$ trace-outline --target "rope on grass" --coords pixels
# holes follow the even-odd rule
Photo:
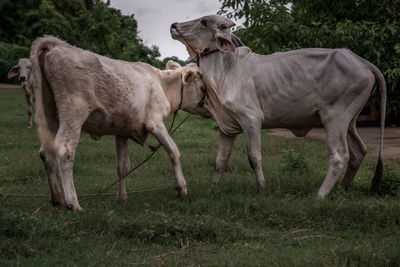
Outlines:
[[[0,196],[2,200],[4,200],[8,197],[18,197],[25,198],[23,197],[32,198],[48,198],[51,196],[49,195],[34,195],[10,194],[0,193]],[[162,187],[150,189],[136,190],[132,191],[128,191],[127,194],[132,194],[148,192],[157,191],[161,191],[174,189],[174,187],[169,187]],[[115,195],[115,193],[104,193],[100,194],[85,194],[77,196],[81,198],[99,196],[108,196]]]
[[[79,202],[84,202],[99,196],[104,196],[115,195],[115,193],[104,193],[116,184],[146,163],[158,150],[162,144],[158,144],[158,145],[154,147],[150,147],[152,151],[144,160],[124,175],[116,180],[108,186],[101,190],[95,194],[79,195],[78,198],[85,198],[82,200]],[[5,200],[8,197],[21,197],[34,198],[38,198],[51,197],[48,195],[34,195],[16,194],[0,193],[1,200]],[[175,189],[172,187],[162,187],[158,188],[149,189],[130,191],[126,193],[128,194],[142,193],[144,192],[161,191]],[[170,128],[168,131],[170,136],[190,117],[189,113],[174,129],[173,127],[175,120],[177,112],[175,112],[171,124]]]

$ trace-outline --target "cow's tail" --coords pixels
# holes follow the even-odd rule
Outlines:
[[[35,92],[36,104],[35,120],[37,125],[39,138],[44,149],[55,152],[56,147],[54,143],[55,135],[58,128],[58,121],[56,104],[52,90],[46,78],[46,54],[52,49],[57,46],[69,46],[67,43],[52,36],[44,36],[36,39],[32,44],[30,55],[30,59],[32,63],[32,87]]]
[[[376,83],[380,90],[381,100],[381,107],[380,130],[380,136],[379,149],[378,160],[374,176],[372,180],[370,189],[369,194],[372,195],[376,194],[382,181],[383,175],[382,151],[383,147],[383,141],[385,122],[386,108],[387,94],[386,83],[383,75],[377,67],[371,63],[365,60],[369,69],[375,77]]]

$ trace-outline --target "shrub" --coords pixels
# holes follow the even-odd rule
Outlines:
[[[29,57],[30,49],[29,47],[25,47],[13,44],[3,43],[5,42],[0,42],[0,82],[5,82],[9,83],[11,82],[15,83],[17,82],[17,78],[11,79],[11,80],[7,78],[8,71],[9,71],[11,67],[17,64],[19,58],[28,57]]]
[[[385,164],[384,170],[384,174],[382,182],[380,188],[379,194],[384,195],[393,195],[393,196],[400,192],[400,174],[399,167],[394,166],[394,164]]]

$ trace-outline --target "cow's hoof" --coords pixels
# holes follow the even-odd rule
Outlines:
[[[257,187],[257,191],[260,193],[262,193],[266,191],[266,187],[264,183],[263,185],[258,185]]]
[[[183,198],[183,197],[187,196],[187,189],[186,184],[184,187],[180,187],[180,186],[175,187],[175,189],[177,192],[178,196]]]
[[[327,194],[326,193],[318,192],[317,197],[320,201],[321,200],[325,198]]]
[[[73,208],[73,211],[76,212],[82,212],[85,210],[79,206],[80,207],[77,207]]]
[[[208,190],[206,194],[208,196],[214,195],[215,193],[216,187],[216,183],[213,183]]]
[[[128,198],[127,194],[126,193],[124,194],[118,194],[117,197],[119,202],[122,203],[126,203]]]
[[[52,198],[51,197],[50,202],[54,207],[57,206],[65,206],[65,203],[62,197],[57,197],[59,198]]]
[[[69,209],[71,209],[75,212],[81,212],[85,210],[79,206],[81,205],[77,204],[68,204],[65,206]]]

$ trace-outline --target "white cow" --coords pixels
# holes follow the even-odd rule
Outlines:
[[[124,176],[130,169],[127,144],[129,138],[143,146],[150,132],[168,152],[174,167],[176,189],[179,195],[187,195],[187,188],[181,167],[179,150],[170,136],[163,122],[172,113],[180,109],[196,114],[210,116],[207,110],[199,105],[203,95],[201,91],[203,84],[200,78],[200,71],[194,63],[182,68],[171,63],[176,69],[162,71],[144,63],[134,63],[111,59],[70,45],[54,37],[48,36],[34,40],[30,58],[33,64],[34,86],[37,101],[36,116],[39,136],[42,144],[40,155],[43,159],[51,191],[51,203],[65,205],[74,210],[81,210],[73,183],[73,161],[81,131],[89,133],[94,137],[105,135],[115,135],[119,177]],[[118,196],[120,201],[126,200],[125,178],[119,182]],[[64,193],[63,198],[56,180],[56,166],[57,162]]]
[[[22,87],[24,90],[25,96],[25,100],[27,105],[28,121],[28,128],[31,128],[33,124],[32,121],[33,109],[34,97],[34,93],[29,83],[30,75],[32,67],[32,65],[31,61],[27,58],[22,58],[18,60],[18,64],[12,67],[8,73],[8,77],[9,79],[19,74],[19,79],[21,82]]]
[[[327,143],[330,159],[330,163],[327,175],[318,192],[319,197],[324,197],[330,192],[347,163],[347,170],[341,184],[346,186],[351,183],[366,154],[366,148],[356,131],[356,118],[377,85],[381,92],[381,130],[379,155],[377,168],[371,189],[371,194],[376,191],[381,180],[383,171],[381,158],[386,104],[386,87],[383,75],[374,65],[346,49],[304,49],[269,55],[259,55],[253,52],[247,47],[239,47],[243,44],[229,29],[236,24],[230,20],[218,15],[211,15],[185,22],[172,24],[170,29],[172,37],[185,45],[190,55],[198,58],[203,80],[207,89],[206,105],[218,123],[220,132],[215,174],[213,179],[214,183],[218,183],[226,167],[236,135],[243,131],[246,139],[249,161],[255,172],[259,187],[264,188],[265,184],[261,163],[261,129],[281,127],[289,129],[297,136],[305,136],[310,129],[322,123],[327,131]]]

